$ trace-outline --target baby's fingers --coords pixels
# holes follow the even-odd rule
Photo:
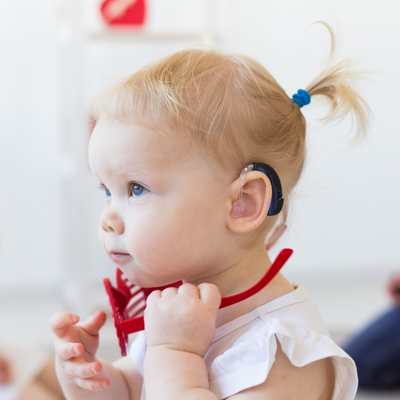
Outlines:
[[[55,353],[56,353],[58,357],[65,361],[69,360],[72,358],[78,357],[84,354],[85,350],[83,345],[80,343],[75,343],[65,342],[61,340],[56,340],[55,345]]]
[[[110,385],[110,381],[104,378],[98,379],[82,379],[78,378],[74,380],[76,384],[83,389],[90,391],[97,392],[105,389],[109,387]]]
[[[86,362],[68,361],[64,363],[64,370],[67,375],[71,378],[82,378],[80,379],[92,378],[96,376],[102,371],[102,367],[101,363],[97,361],[88,363]]]
[[[80,327],[84,329],[88,334],[94,336],[98,335],[100,329],[101,329],[105,322],[107,317],[106,316],[105,312],[101,311],[99,311],[90,316],[87,320],[81,322]]]
[[[50,321],[50,324],[51,328],[56,336],[60,338],[63,338],[66,334],[68,330],[72,325],[76,324],[79,320],[79,316],[71,313],[61,312],[60,312],[53,315]]]
[[[219,307],[221,303],[221,296],[220,292],[218,288],[215,284],[206,283],[202,283],[198,286],[200,293],[200,297],[203,303],[209,305],[212,309],[216,311]]]

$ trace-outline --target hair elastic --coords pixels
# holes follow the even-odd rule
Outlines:
[[[303,89],[299,89],[292,97],[292,101],[296,104],[297,104],[299,108],[301,108],[305,105],[308,105],[311,101],[311,97],[308,91]]]

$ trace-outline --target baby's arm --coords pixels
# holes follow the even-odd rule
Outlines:
[[[66,313],[61,313],[54,316],[52,322],[52,328],[55,335],[55,364],[57,376],[65,396],[67,400],[104,400],[114,398],[121,400],[139,400],[141,380],[139,373],[134,371],[133,366],[129,366],[129,360],[121,360],[113,364],[104,363],[96,359],[95,355],[98,347],[99,332],[105,321],[105,313],[95,313],[88,321],[77,324],[79,317],[75,315]]]
[[[155,290],[147,297],[147,304],[144,314],[146,330],[146,341],[147,347],[144,362],[144,389],[147,400],[217,400],[216,396],[210,391],[207,368],[204,359],[215,332],[215,324],[217,311],[221,302],[221,296],[217,286],[209,283],[203,283],[197,286],[184,282],[179,288],[170,287],[163,290]]]
[[[144,384],[147,400],[163,399],[166,400],[189,400],[193,399],[200,400],[215,400],[218,398],[209,390],[209,385],[207,368],[204,359],[200,355],[182,350],[169,348],[165,346],[155,346],[147,348],[144,364]]]

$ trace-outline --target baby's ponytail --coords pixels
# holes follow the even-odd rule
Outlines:
[[[367,114],[368,106],[364,99],[355,91],[350,82],[361,77],[361,73],[352,70],[348,61],[341,61],[330,67],[325,70],[308,85],[307,90],[311,97],[318,96],[325,96],[329,101],[331,106],[331,110],[324,120],[335,120],[344,118],[350,114],[352,114],[356,122],[357,130],[362,133],[365,133],[367,126]]]
[[[330,66],[320,73],[305,89],[299,89],[292,97],[292,109],[286,115],[277,130],[280,139],[285,138],[285,146],[287,158],[287,164],[291,168],[279,168],[283,173],[287,196],[300,177],[304,165],[305,151],[305,140],[306,122],[303,114],[299,109],[310,103],[315,96],[324,96],[330,102],[330,112],[324,117],[322,121],[341,120],[348,116],[352,116],[355,123],[356,132],[362,137],[367,131],[369,107],[367,103],[363,98],[354,88],[352,83],[365,76],[362,72],[354,70],[348,60],[342,60]],[[274,228],[270,233],[266,243],[268,248],[271,240],[273,244],[285,230],[288,216],[288,203],[286,200],[284,208]],[[331,59],[335,51],[335,35],[330,26],[324,22],[319,22],[329,31],[331,39]],[[290,153],[289,148],[295,149]]]

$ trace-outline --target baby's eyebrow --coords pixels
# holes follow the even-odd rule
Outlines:
[[[161,174],[157,171],[152,171],[136,170],[134,171],[129,169],[125,170],[113,171],[111,175],[109,170],[108,175],[113,177],[117,180],[124,183],[132,181],[136,181],[139,183],[150,185],[153,185],[160,180]],[[96,175],[99,180],[101,180],[98,175]]]
[[[119,171],[113,175],[115,176],[122,180],[126,181],[138,179],[145,179],[145,178],[150,176],[150,174],[149,173],[145,173],[141,171],[134,171],[131,170],[127,171]]]
[[[142,165],[123,165],[125,166],[121,166],[113,172],[120,177],[130,179],[128,178],[146,177],[150,177],[155,175],[159,175],[159,170],[157,170],[154,166]]]
[[[122,160],[103,160],[103,163],[99,165],[92,163],[89,167],[90,172],[100,180],[110,178],[123,182],[131,180],[137,180],[141,181],[146,180],[152,181],[155,179],[159,180],[162,175],[159,168],[150,161],[146,162],[139,160],[136,163],[133,159],[124,161]]]

